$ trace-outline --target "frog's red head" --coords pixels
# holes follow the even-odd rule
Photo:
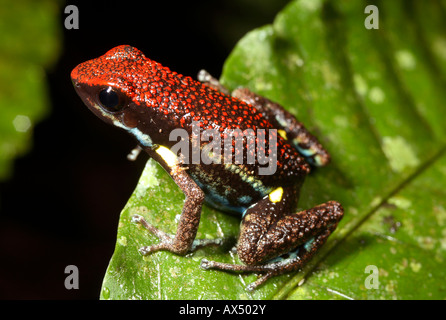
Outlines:
[[[99,91],[100,88],[111,88],[121,92],[123,96],[129,97],[133,100],[145,79],[150,79],[153,72],[156,72],[158,63],[152,61],[146,58],[140,50],[127,45],[122,45],[112,49],[102,56],[98,58],[90,60],[80,64],[72,71],[71,76],[72,80],[77,92],[87,105],[90,107],[92,102],[91,99],[97,95],[93,94],[92,90]]]
[[[138,122],[142,119],[141,112],[147,112],[138,109],[141,104],[148,105],[148,100],[153,99],[150,89],[156,81],[158,74],[165,72],[167,68],[163,67],[158,63],[147,58],[137,49],[126,45],[122,45],[112,49],[102,56],[98,58],[87,61],[79,65],[72,71],[71,75],[72,81],[76,91],[88,108],[100,118],[107,122],[119,127],[130,130],[138,126]]]
[[[182,76],[170,71],[169,69],[156,62],[145,57],[142,52],[137,49],[127,45],[123,45],[114,48],[98,58],[90,60],[80,64],[72,71],[71,75],[72,81],[77,92],[87,106],[96,114],[108,122],[110,117],[103,112],[112,113],[117,112],[123,109],[126,104],[132,103],[138,105],[143,104],[158,107],[157,97],[163,96],[164,90],[171,90],[170,86],[176,86],[180,83]]]
[[[142,52],[137,49],[127,45],[123,45],[114,48],[98,58],[90,60],[80,64],[72,71],[71,76],[72,79],[75,84],[80,83],[92,86],[95,85],[118,85],[124,90],[128,90],[127,86],[129,85],[128,81],[136,72],[146,72],[145,76],[150,69],[147,65],[152,62],[145,57]]]

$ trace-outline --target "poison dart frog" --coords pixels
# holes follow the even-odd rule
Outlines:
[[[175,236],[168,234],[152,225],[143,216],[135,215],[133,219],[159,238],[159,243],[140,248],[142,254],[147,255],[159,250],[166,250],[182,256],[201,246],[222,244],[222,239],[196,239],[202,207],[204,201],[221,210],[241,214],[240,234],[237,243],[237,253],[243,264],[230,264],[202,259],[201,268],[262,274],[246,288],[253,290],[272,276],[300,269],[325,242],[343,216],[343,209],[340,203],[331,201],[300,212],[296,212],[300,189],[312,166],[320,167],[328,163],[331,157],[314,136],[291,114],[278,104],[245,88],[236,89],[232,94],[206,71],[200,71],[197,81],[172,71],[168,68],[144,56],[142,52],[132,46],[122,45],[112,49],[100,57],[80,64],[72,71],[71,76],[75,89],[83,101],[94,114],[106,122],[125,130],[136,138],[139,148],[145,151],[165,169],[186,196]],[[200,157],[192,159],[197,150]],[[173,132],[182,133],[171,138]],[[180,141],[184,148],[177,148]]]

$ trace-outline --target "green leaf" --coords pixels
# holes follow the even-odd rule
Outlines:
[[[26,152],[31,147],[33,127],[49,113],[49,100],[44,68],[51,66],[59,55],[61,34],[58,16],[60,1],[51,0],[39,1],[12,1],[0,0],[0,60],[0,180],[8,178],[12,173],[12,166],[14,158]]]
[[[444,118],[446,61],[445,2],[422,3],[402,0],[375,2],[379,12],[379,29],[365,29],[364,24],[366,3],[359,1],[293,1],[276,18],[273,24],[251,31],[237,45],[225,63],[221,81],[230,88],[245,86],[282,104],[316,134],[332,155],[332,163],[327,167],[316,170],[308,177],[301,194],[299,208],[309,208],[329,200],[336,200],[344,204],[345,216],[338,228],[314,259],[299,272],[275,277],[252,293],[245,291],[246,284],[255,280],[255,275],[241,275],[211,270],[206,272],[198,267],[202,258],[226,262],[240,263],[236,255],[229,251],[237,235],[239,220],[208,208],[204,209],[198,236],[202,238],[223,237],[234,240],[225,248],[205,248],[183,258],[164,251],[142,258],[137,251],[139,247],[157,242],[156,238],[129,221],[134,213],[141,214],[155,225],[170,233],[176,230],[175,217],[181,212],[184,196],[157,164],[149,161],[137,189],[122,212],[115,251],[105,277],[101,297],[107,299],[421,299],[444,299],[446,295],[445,277],[446,239],[446,130]],[[376,266],[377,276],[365,270],[368,266]]]

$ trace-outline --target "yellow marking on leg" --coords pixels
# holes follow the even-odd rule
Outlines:
[[[280,136],[286,140],[288,140],[287,137],[286,131],[281,129],[279,129],[278,132]]]
[[[163,146],[159,146],[155,151],[157,152],[170,168],[172,168],[178,165],[178,157],[169,149]]]
[[[278,187],[270,193],[269,194],[269,198],[271,202],[276,203],[281,201],[283,194],[283,189],[282,187]]]

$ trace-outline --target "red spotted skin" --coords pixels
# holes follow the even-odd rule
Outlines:
[[[189,77],[176,73],[156,62],[145,57],[138,49],[128,46],[119,46],[109,51],[101,57],[82,63],[73,70],[71,76],[77,86],[83,88],[77,91],[86,103],[98,116],[107,121],[87,99],[93,99],[100,88],[110,86],[119,91],[128,106],[118,120],[127,127],[138,127],[140,131],[149,135],[154,144],[170,148],[178,141],[169,141],[169,134],[173,129],[184,128],[190,135],[193,121],[197,121],[202,130],[217,129],[221,134],[222,141],[232,129],[251,129],[255,132],[259,129],[273,129],[274,127],[255,107],[231,96],[225,94]],[[229,172],[222,164],[201,165],[187,164],[190,174],[205,192],[208,202],[221,209],[229,211],[243,212],[252,202],[260,199],[279,185],[301,184],[305,175],[309,170],[309,166],[294,148],[278,134],[277,139],[277,169],[274,175],[265,175],[256,177],[256,189],[252,188],[252,183],[247,182],[246,176],[256,174],[259,164],[244,164],[239,166],[243,172],[237,174]],[[229,185],[242,186],[243,193],[234,188],[230,191],[227,190]],[[266,140],[266,150],[270,149]]]
[[[75,89],[88,108],[101,119],[130,133],[136,138],[140,146],[168,172],[186,196],[176,235],[168,235],[151,225],[142,216],[135,216],[134,221],[140,223],[159,238],[161,242],[139,249],[145,255],[160,250],[167,250],[183,256],[198,246],[210,244],[221,244],[219,240],[195,239],[201,215],[201,206],[204,200],[220,210],[241,213],[242,220],[237,249],[240,259],[247,265],[235,265],[203,260],[201,266],[206,269],[212,268],[266,274],[247,289],[253,289],[274,275],[299,269],[310,259],[335,229],[343,214],[342,206],[333,200],[310,209],[295,213],[301,186],[312,165],[323,166],[329,162],[330,156],[313,135],[309,133],[301,123],[279,105],[246,89],[236,89],[231,96],[224,93],[225,89],[214,79],[200,82],[172,71],[158,63],[145,57],[138,49],[128,46],[118,46],[100,57],[80,64],[72,71],[71,76]],[[186,154],[173,152],[178,141],[168,138],[177,129],[188,134],[185,138],[189,157],[193,152],[197,127],[201,152],[210,140],[204,138],[206,130],[212,129],[221,140],[221,163],[207,163],[201,160],[183,159]],[[229,160],[223,159],[225,140],[234,130],[255,132],[255,139],[244,137],[241,147],[234,140],[229,146],[232,156]],[[266,153],[273,160],[266,164],[259,161],[258,155]],[[274,174],[262,174],[261,168],[273,165]],[[256,153],[255,162],[247,162],[248,154]],[[235,158],[242,151],[243,163],[234,162]],[[289,258],[279,258],[284,253],[289,253]],[[263,129],[266,135],[259,135]]]
[[[271,124],[263,118],[261,114],[253,107],[237,99],[214,90],[207,86],[189,77],[178,74],[156,62],[147,58],[137,49],[127,46],[120,46],[111,50],[104,55],[96,59],[88,61],[78,66],[72,73],[72,78],[78,82],[93,86],[116,86],[134,103],[144,108],[148,108],[157,113],[156,118],[172,123],[171,128],[189,128],[192,120],[199,121],[203,124],[203,129],[212,128],[217,128],[222,132],[227,128],[272,128]]]

